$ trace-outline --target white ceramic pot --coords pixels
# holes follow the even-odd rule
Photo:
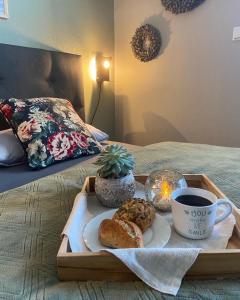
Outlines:
[[[96,195],[99,200],[102,204],[104,206],[114,208],[120,207],[123,203],[125,201],[134,196],[135,190],[135,180],[132,172],[128,173],[130,174],[118,179],[108,179],[97,176],[95,182],[95,189]]]

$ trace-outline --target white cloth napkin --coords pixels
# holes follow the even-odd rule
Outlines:
[[[140,279],[153,288],[161,292],[176,295],[181,285],[181,281],[188,270],[193,264],[197,257],[201,249],[222,249],[226,248],[229,238],[231,237],[235,222],[235,217],[231,215],[224,221],[216,225],[210,238],[203,240],[193,240],[187,239],[177,234],[173,227],[170,239],[166,246],[160,249],[154,248],[132,249],[109,249],[108,251],[117,257],[133,271]],[[107,209],[100,205],[97,199],[93,196],[89,196],[85,193],[79,193],[76,197],[71,214],[65,227],[62,234],[68,236],[72,252],[78,252],[89,251],[86,247],[82,236],[86,223],[95,216],[107,210]],[[143,188],[139,185],[135,196],[144,198]],[[162,215],[171,225],[172,219],[171,214]]]
[[[181,285],[182,280],[184,276],[196,259],[201,249],[193,248],[171,248],[165,248],[161,249],[151,248],[137,249],[124,249],[106,250],[116,256],[126,265],[143,281],[151,287],[161,292],[169,294],[176,295]]]

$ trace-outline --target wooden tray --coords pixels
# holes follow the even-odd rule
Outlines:
[[[140,280],[137,276],[117,258],[113,254],[102,252],[90,252],[72,253],[69,244],[68,238],[64,236],[57,257],[57,263],[59,279],[65,281],[77,280],[82,281],[90,280],[97,281],[103,280],[112,281],[125,281]],[[233,210],[237,223],[234,229],[233,234],[228,244],[227,249],[223,250],[206,251],[202,251],[193,265],[189,270],[186,275],[187,278],[196,279],[240,277],[240,236],[239,232],[240,226],[240,211],[237,207],[233,205]],[[184,175],[189,187],[198,187],[203,188],[212,192],[219,198],[224,198],[225,196],[207,176],[199,174],[194,175]],[[82,190],[90,194],[94,194],[95,177],[87,177]],[[147,176],[135,176],[135,178],[138,182],[145,183]]]

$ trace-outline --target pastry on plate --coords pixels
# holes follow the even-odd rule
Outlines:
[[[132,198],[134,199],[127,200],[116,212],[113,217],[113,219],[118,219],[135,223],[142,231],[143,232],[152,225],[153,221],[155,217],[155,209],[152,205],[152,204],[142,199],[138,198]]]
[[[144,247],[142,233],[139,227],[135,224],[131,222],[117,219],[114,220],[110,219],[106,219],[102,221],[99,227],[99,231],[98,232],[99,236],[99,240],[102,245],[113,248],[140,248]]]

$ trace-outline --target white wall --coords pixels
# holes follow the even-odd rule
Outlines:
[[[202,5],[192,12],[176,16],[164,11],[160,0],[115,0],[115,67],[116,119],[117,137],[124,141],[139,144],[146,144],[167,140],[233,146],[240,146],[240,42],[232,42],[232,30],[235,25],[240,25],[240,0],[206,0]],[[145,23],[149,23],[157,27],[162,33],[163,44],[161,55],[156,59],[148,63],[142,63],[133,56],[129,42],[137,27]]]

